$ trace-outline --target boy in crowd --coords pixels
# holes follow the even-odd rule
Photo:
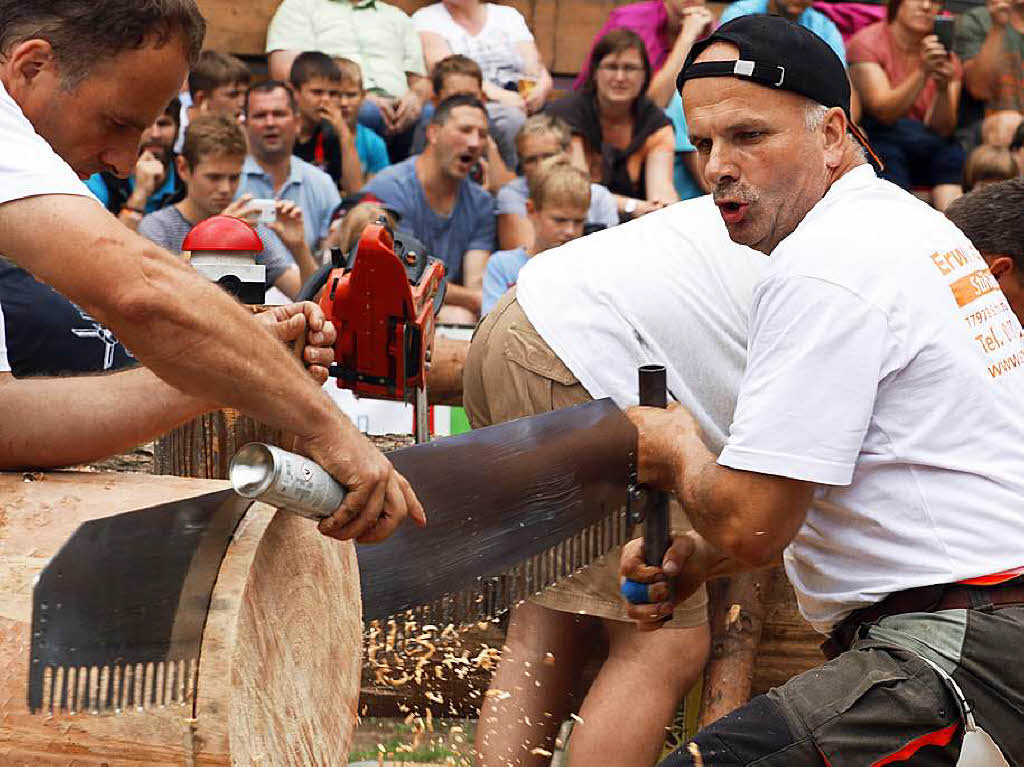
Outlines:
[[[340,189],[350,192],[356,191],[362,187],[364,179],[352,129],[344,117],[340,106],[342,74],[337,64],[328,55],[314,51],[306,51],[295,58],[290,71],[290,82],[296,94],[301,122],[293,153],[327,173]]]
[[[182,152],[176,159],[178,173],[188,186],[187,196],[177,203],[148,215],[139,224],[138,232],[172,253],[180,253],[185,236],[198,223],[217,214],[231,215],[252,221],[256,215],[245,212],[251,197],[245,196],[233,202],[246,154],[245,136],[237,121],[225,114],[200,114],[187,129]],[[277,201],[277,220],[266,227],[257,224],[256,230],[264,244],[264,249],[256,255],[257,262],[266,266],[268,286],[273,285],[291,299],[297,294],[304,279],[316,270],[309,247],[305,242],[302,211],[293,201]]]
[[[487,115],[482,102],[470,96],[455,96],[439,103],[427,132],[427,145],[423,153],[391,166],[374,178],[364,190],[400,216],[400,227],[419,239],[445,265],[448,282],[441,321],[474,323],[480,314],[484,270],[495,243],[494,198],[468,176],[487,148]]]
[[[252,76],[246,64],[235,56],[212,50],[204,50],[186,78],[186,86],[180,95],[182,106],[180,114],[180,125],[174,151],[180,154],[183,144],[185,131],[191,121],[198,113],[208,111],[225,113],[237,120],[242,120],[245,93],[251,82]]]
[[[245,63],[234,56],[213,50],[204,50],[200,55],[198,62],[190,71],[188,77],[189,92],[192,103],[192,109],[189,113],[190,118],[197,112],[207,111],[225,113],[237,120],[241,119],[243,114],[245,94],[252,80],[251,74]]]
[[[496,196],[496,211],[498,215],[498,246],[504,250],[532,247],[535,228],[527,214],[528,187],[546,160],[560,156],[568,159],[572,133],[568,125],[560,118],[542,113],[528,118],[516,139],[517,150],[524,176],[516,178],[500,188]],[[599,225],[608,228],[619,224],[619,217],[615,198],[607,188],[593,182],[590,186],[590,202],[585,219],[586,223]]]
[[[86,180],[86,185],[96,198],[127,227],[134,231],[145,214],[158,210],[182,199],[185,193],[184,183],[175,173],[173,148],[179,131],[180,101],[175,96],[154,122],[143,131],[139,145],[139,155],[131,174],[125,180],[108,171],[95,173]]]
[[[483,285],[482,314],[488,313],[506,291],[516,284],[520,270],[532,256],[581,237],[591,200],[591,184],[586,174],[571,164],[569,157],[557,156],[542,163],[529,179],[529,195],[525,205],[533,236],[530,245],[494,252],[488,262]]]
[[[363,184],[390,164],[386,143],[378,134],[357,120],[366,96],[361,68],[354,60],[337,57],[334,61],[340,72],[341,77],[338,95],[338,101],[342,118],[353,136],[363,175]]]
[[[485,103],[482,70],[477,62],[461,54],[454,54],[439,60],[430,73],[434,95],[433,102],[425,108],[413,138],[412,153],[421,153],[426,144],[426,129],[436,105],[453,96],[460,95],[472,96]],[[475,179],[493,193],[515,177],[513,172],[504,161],[504,157],[516,158],[516,147],[508,140],[508,146],[502,146],[497,143],[506,139],[505,134],[496,131],[493,119],[488,113],[488,146],[482,176]]]

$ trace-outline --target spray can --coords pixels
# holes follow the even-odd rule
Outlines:
[[[229,478],[235,491],[243,497],[257,500],[313,520],[323,519],[337,510],[345,496],[345,488],[313,460],[268,444],[252,442],[242,447],[230,462]]]

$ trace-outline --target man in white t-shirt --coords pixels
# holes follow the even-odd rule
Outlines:
[[[533,257],[520,271],[517,287],[502,298],[476,331],[467,359],[464,378],[464,401],[471,423],[476,427],[608,396],[623,408],[638,403],[637,367],[652,363],[666,364],[670,396],[696,414],[714,450],[724,445],[744,365],[748,317],[753,287],[768,264],[762,253],[732,243],[709,196],[675,205],[614,229],[594,234]],[[703,588],[677,608],[667,631],[644,635],[635,631],[618,594],[618,554],[613,551],[602,561],[556,585],[513,611],[503,657],[491,686],[513,694],[486,696],[475,737],[482,765],[540,765],[542,752],[551,750],[559,724],[572,713],[568,707],[591,648],[601,647],[600,633],[607,635],[610,653],[582,707],[570,741],[569,763],[621,767],[654,762],[679,703],[700,673],[707,656],[709,639]],[[676,530],[687,530],[686,519],[676,512],[673,520]]]
[[[778,16],[747,16],[724,25],[693,50],[680,77],[683,102],[702,171],[732,239],[770,255],[768,273],[754,291],[747,364],[727,442],[718,458],[701,437],[701,421],[684,408],[631,410],[639,435],[638,478],[677,493],[695,530],[676,538],[660,569],[642,566],[639,540],[626,545],[621,565],[624,576],[647,583],[647,603],[629,609],[642,628],[653,629],[672,603],[709,577],[783,561],[804,616],[831,639],[822,647],[833,661],[763,695],[705,729],[664,765],[781,765],[955,764],[968,737],[978,746],[984,736],[966,731],[956,688],[970,698],[975,718],[1014,765],[1024,762],[1024,669],[1015,660],[1024,641],[1024,439],[1024,347],[1021,327],[981,256],[959,230],[932,208],[876,176],[848,131],[849,87],[840,59],[816,35]]]
[[[54,287],[109,330],[164,383],[161,397],[171,400],[179,389],[191,401],[169,415],[159,411],[144,419],[111,396],[110,387],[72,379],[32,380],[31,385],[5,378],[0,395],[0,467],[53,464],[52,452],[101,454],[142,442],[188,418],[183,412],[220,404],[234,407],[262,421],[301,436],[298,448],[319,462],[351,490],[339,510],[319,527],[326,534],[347,537],[384,537],[410,512],[422,523],[422,510],[408,485],[271,336],[254,330],[251,316],[213,284],[201,278],[183,262],[122,226],[88,194],[81,180],[100,170],[127,176],[135,162],[140,135],[176,92],[200,50],[206,26],[194,0],[157,0],[143,4],[128,0],[0,0],[0,243],[0,253]],[[314,344],[324,343],[323,317],[302,304],[291,326],[309,320]]]

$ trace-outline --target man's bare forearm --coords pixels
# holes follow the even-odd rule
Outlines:
[[[10,373],[0,373],[0,397],[5,405],[0,410],[0,469],[51,468],[93,461],[123,452],[148,441],[213,408],[215,404],[180,393],[144,367],[105,375],[52,378],[15,379]]]
[[[297,361],[265,330],[254,326],[248,313],[220,289],[197,275],[191,268],[148,241],[126,230],[95,202],[83,197],[48,195],[0,204],[0,251],[89,311],[95,318],[109,327],[140,361],[171,386],[204,401],[234,407],[259,420],[305,438],[320,434],[333,425],[356,433],[353,426],[307,376]]]
[[[679,440],[674,474],[677,494],[695,531],[726,559],[740,563],[740,569],[752,569],[776,563],[781,552],[796,534],[802,524],[813,490],[810,484],[771,475],[732,469],[721,465],[696,434],[686,433]],[[716,574],[725,574],[731,566],[727,560]]]

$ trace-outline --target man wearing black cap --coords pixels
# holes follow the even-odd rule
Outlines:
[[[709,577],[784,562],[804,616],[830,639],[822,649],[834,660],[773,690],[712,725],[665,763],[673,765],[875,765],[900,763],[952,765],[973,746],[996,747],[974,728],[975,717],[1012,764],[1024,764],[1024,668],[1016,659],[1024,639],[1024,413],[1024,333],[984,261],[964,235],[935,210],[875,175],[857,142],[867,145],[848,119],[849,86],[839,60],[817,36],[779,17],[753,16],[731,21],[694,48],[680,76],[682,98],[702,171],[732,239],[770,255],[770,267],[753,296],[747,366],[727,444],[716,461],[704,445],[695,420],[681,407],[629,411],[639,430],[639,479],[678,493],[695,531],[676,537],[661,569],[643,566],[638,540],[623,552],[622,573],[647,584],[647,603],[629,610],[642,629],[658,628],[669,607]],[[977,764],[1004,764],[993,754]]]

